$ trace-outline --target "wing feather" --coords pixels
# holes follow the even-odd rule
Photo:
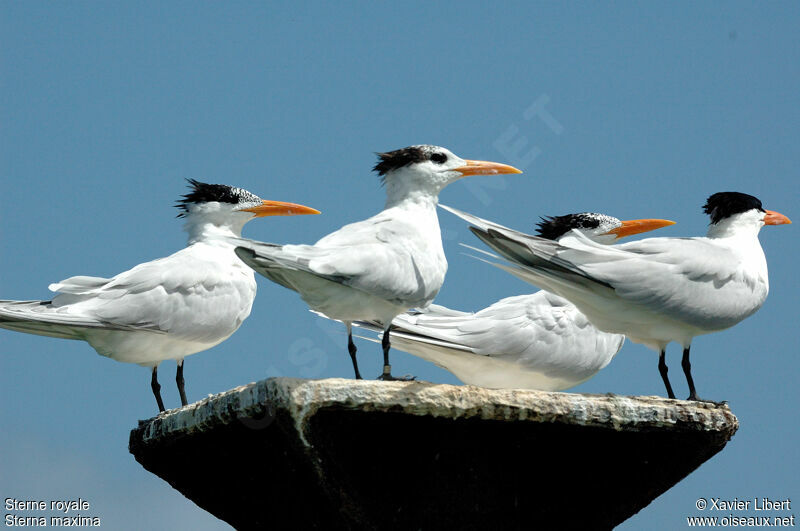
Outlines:
[[[425,306],[434,298],[443,281],[447,265],[440,248],[433,253],[408,236],[413,230],[397,220],[390,223],[376,217],[346,226],[322,239],[314,245],[276,245],[244,239],[238,240],[237,255],[248,265],[263,275],[295,291],[303,292],[302,280],[293,280],[293,275],[284,270],[303,273],[353,288],[393,303],[415,301],[411,306]],[[407,245],[397,245],[396,241],[408,241]]]

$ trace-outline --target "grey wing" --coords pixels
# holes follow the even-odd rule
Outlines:
[[[390,330],[393,344],[398,348],[420,355],[434,346],[443,353],[467,352],[477,355],[506,360],[553,377],[583,380],[606,365],[620,349],[625,336],[600,332],[568,300],[544,291],[532,294],[505,298],[474,314],[443,316],[444,311],[437,314],[407,312],[394,319]],[[376,323],[354,323],[379,333],[383,328]]]
[[[97,301],[96,306],[113,305],[114,300],[125,293],[125,286],[118,280],[136,269],[110,279],[101,277],[81,276],[71,277],[50,285],[49,289],[58,293],[51,301],[0,301],[0,327],[22,332],[66,339],[85,339],[87,333],[93,330],[139,331],[162,332],[153,322],[141,322],[128,319],[120,320],[91,311],[91,301]]]
[[[579,310],[566,299],[545,291],[503,299],[477,313],[471,318],[458,325],[458,336],[444,336],[455,342],[469,346],[473,353],[513,362],[526,369],[574,382],[582,381],[607,365],[623,344],[625,336],[598,331]]]
[[[433,304],[424,309],[417,309],[406,312],[411,315],[418,314],[423,314],[427,316],[448,317],[465,317],[473,314],[473,312],[467,312],[451,309],[441,305]]]
[[[255,294],[255,283],[251,276],[234,273],[231,268],[233,258],[212,259],[198,253],[190,246],[170,256],[142,264],[116,276],[106,285],[86,295],[79,301],[71,300],[72,295],[60,295],[54,299],[54,305],[60,303],[61,297],[67,297],[66,301],[73,310],[87,314],[114,325],[164,331],[188,340],[203,342],[216,342],[234,332],[249,314]]]
[[[559,251],[565,249],[559,243],[551,240],[521,233],[514,234],[498,229],[491,228],[485,231],[475,227],[470,227],[471,231],[480,239],[509,261],[524,266],[544,270],[580,283],[587,281],[607,287],[611,287],[607,282],[589,275],[580,266],[561,256]],[[575,236],[581,236],[576,231]]]
[[[67,339],[84,339],[87,331],[100,329],[109,330],[122,330],[126,331],[139,330],[158,331],[146,326],[141,327],[110,323],[90,316],[73,314],[53,308],[51,301],[11,301],[5,300],[0,302],[0,327],[16,331],[38,335]]]
[[[510,266],[498,265],[516,276],[562,295],[579,305],[590,303],[590,298],[583,299],[582,294],[589,293],[613,300],[622,299],[641,309],[656,310],[661,314],[700,326],[715,328],[731,326],[743,316],[758,309],[766,296],[766,279],[745,278],[740,269],[740,260],[728,249],[705,238],[651,238],[620,245],[601,245],[577,232],[556,243],[530,240],[525,244],[537,260],[544,260],[546,266],[533,261],[516,261]]]
[[[438,292],[445,271],[438,272],[420,256],[415,256],[406,246],[390,244],[396,239],[387,226],[376,231],[361,230],[359,235],[350,235],[336,239],[326,237],[316,245],[290,245],[278,246],[250,240],[241,240],[236,250],[237,255],[250,267],[273,281],[299,292],[303,291],[303,279],[286,271],[305,273],[321,279],[351,287],[388,301],[429,300]],[[433,276],[432,282],[425,280]]]
[[[477,313],[460,312],[436,305],[430,310],[408,312],[398,316],[393,320],[391,330],[392,338],[396,337],[491,357],[519,355],[528,348],[539,324],[530,320],[529,305],[536,303],[541,296],[537,294],[506,298]],[[380,332],[381,327],[376,323],[355,323]]]
[[[442,208],[460,217],[473,225],[470,229],[476,236],[510,262],[530,267],[554,270],[558,273],[573,277],[584,277],[588,280],[602,284],[604,282],[589,278],[577,265],[561,259],[558,255],[559,244],[555,241],[527,234],[444,205],[438,205]]]
[[[433,348],[443,353],[452,353],[452,351],[472,353],[472,350],[466,346],[442,340],[428,335],[411,332],[399,326],[393,325],[390,329],[390,335],[392,347],[411,353],[417,353],[417,346],[422,346],[425,348]],[[376,333],[378,338],[372,337],[356,336],[374,342],[379,342],[384,330],[383,326],[376,322],[372,321],[353,321],[353,326],[367,330]]]
[[[190,246],[170,256],[141,264],[110,279],[101,279],[94,277],[74,277],[51,286],[60,290],[53,300],[36,307],[29,305],[24,307],[26,320],[49,324],[51,332],[60,326],[58,333],[83,337],[86,331],[94,329],[173,333],[182,338],[202,342],[214,342],[231,334],[248,315],[255,295],[254,280],[234,275],[224,266],[228,263],[198,256]],[[15,316],[19,322],[22,307],[14,307]]]
[[[534,366],[552,376],[562,376],[572,379],[581,374],[586,377],[606,366],[621,348],[625,339],[623,335],[602,332],[594,327],[585,315],[566,299],[545,291],[541,291],[529,297],[527,304],[527,313],[529,346],[520,357],[520,362],[527,365]]]
[[[492,230],[496,230],[508,234],[512,237],[520,237],[518,238],[532,237],[529,235],[509,228],[494,222],[490,221],[443,204],[437,206],[463,219],[475,227],[485,232]]]
[[[93,292],[112,281],[109,279],[100,277],[82,276],[74,276],[56,283],[50,284],[49,289],[55,292],[79,295]]]
[[[767,279],[755,274],[750,275],[740,265],[740,259],[729,248],[716,244],[707,238],[651,238],[616,246],[624,255],[624,259],[616,258],[610,261],[599,260],[582,266],[585,272],[612,285],[617,296],[643,306],[659,308],[660,312],[680,320],[703,326],[726,327],[735,324],[745,314],[749,315],[758,309],[766,297],[768,289]]]

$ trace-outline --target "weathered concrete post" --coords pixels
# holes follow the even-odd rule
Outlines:
[[[239,529],[511,529],[554,528],[609,529],[630,517],[722,449],[738,428],[738,421],[726,406],[657,398],[488,389],[417,382],[377,382],[336,379],[318,380],[274,378],[243,386],[140,423],[130,436],[130,451],[145,468],[164,479],[198,505]]]

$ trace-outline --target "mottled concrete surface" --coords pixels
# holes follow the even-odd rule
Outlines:
[[[274,378],[243,386],[140,423],[130,436],[130,451],[145,468],[163,478],[198,505],[237,528],[308,529],[506,529],[563,528],[608,529],[630,517],[722,449],[738,428],[738,421],[726,406],[659,398],[488,389],[417,382],[381,382],[338,379],[316,380]]]

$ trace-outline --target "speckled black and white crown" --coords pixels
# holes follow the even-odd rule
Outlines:
[[[256,206],[262,203],[261,198],[244,189],[221,184],[210,184],[201,182],[194,179],[186,179],[191,187],[191,191],[183,196],[174,206],[181,210],[177,217],[184,217],[189,211],[190,206],[204,203],[215,202],[226,203],[240,205],[243,207]]]
[[[411,164],[427,161],[431,161],[438,164],[442,164],[446,162],[448,158],[447,154],[443,150],[437,146],[429,145],[417,145],[383,153],[376,153],[380,161],[374,166],[373,170],[383,177],[390,172],[402,168]]]
[[[733,215],[745,212],[754,209],[764,211],[761,201],[755,197],[747,194],[736,192],[719,192],[710,196],[703,207],[703,211],[710,216],[712,225]]]
[[[621,222],[613,217],[597,213],[586,212],[565,215],[561,216],[543,216],[537,226],[537,235],[543,238],[554,240],[559,238],[568,232],[573,229],[595,229],[603,225],[607,225],[610,227],[618,226]]]

